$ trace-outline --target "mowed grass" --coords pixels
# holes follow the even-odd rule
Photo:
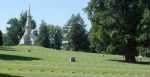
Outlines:
[[[0,50],[0,73],[13,74],[11,75],[35,76],[39,75],[43,76],[113,76],[145,76],[148,74],[149,70],[149,59],[147,58],[143,58],[141,63],[136,64],[126,63],[122,61],[124,60],[122,56],[114,55],[107,55],[91,53],[79,52],[68,51],[60,50],[49,49],[41,47],[31,46],[15,46],[13,47],[1,47]],[[77,62],[73,63],[72,64],[69,60],[70,57],[76,57]],[[31,51],[31,52],[29,51],[30,49]]]

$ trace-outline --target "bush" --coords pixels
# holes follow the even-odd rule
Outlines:
[[[67,44],[63,44],[63,48],[62,49],[66,50],[70,50],[69,45]]]
[[[137,50],[138,50],[140,55],[148,57],[150,57],[150,49],[143,47],[138,47]]]
[[[149,48],[146,52],[146,57],[150,57],[150,50]]]

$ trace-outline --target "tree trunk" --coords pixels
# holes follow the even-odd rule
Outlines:
[[[138,50],[137,52],[136,45],[137,47],[136,41],[130,39],[129,41],[128,39],[128,43],[126,49],[125,56],[125,60],[126,62],[135,63],[136,61],[136,57],[138,54]]]
[[[130,55],[130,53],[129,53],[125,55],[125,60],[126,62],[135,63],[136,61],[136,60],[134,55]]]

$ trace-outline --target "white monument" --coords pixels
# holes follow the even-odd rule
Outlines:
[[[32,30],[31,25],[31,21],[32,17],[31,19],[30,9],[30,5],[29,8],[27,11],[27,19],[25,27],[25,31],[19,43],[19,45],[31,45],[32,44],[31,37],[31,32]]]

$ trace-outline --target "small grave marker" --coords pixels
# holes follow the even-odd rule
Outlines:
[[[76,62],[76,58],[74,57],[70,57],[69,61],[70,59],[70,62]]]
[[[142,59],[142,56],[140,55],[138,57],[138,59],[141,63]]]
[[[71,73],[76,73],[72,71]]]
[[[8,70],[13,70],[10,68],[8,68]]]
[[[30,70],[28,71],[32,71],[34,70]]]
[[[40,70],[40,72],[44,72],[44,70]]]
[[[31,52],[31,49],[28,49],[28,52]]]

